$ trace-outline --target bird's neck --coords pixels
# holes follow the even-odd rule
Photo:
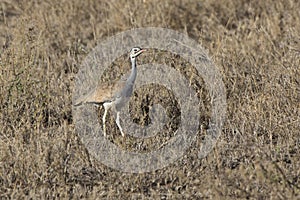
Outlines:
[[[137,73],[136,64],[136,58],[131,58],[131,64],[132,66],[131,73],[127,81],[128,82],[134,84],[136,77]]]

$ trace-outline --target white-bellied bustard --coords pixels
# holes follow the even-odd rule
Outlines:
[[[130,52],[130,58],[132,67],[131,72],[128,78],[124,81],[116,81],[111,84],[103,84],[93,90],[86,95],[81,98],[77,100],[74,106],[77,106],[89,103],[103,105],[104,109],[103,122],[103,131],[105,137],[106,135],[106,124],[105,126],[107,112],[110,108],[114,108],[116,112],[116,123],[123,137],[125,135],[122,128],[120,124],[120,111],[121,109],[129,99],[132,94],[135,81],[136,80],[137,70],[136,58],[146,50],[139,47],[133,47]]]

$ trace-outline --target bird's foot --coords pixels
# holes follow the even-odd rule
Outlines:
[[[103,134],[105,138],[106,136],[106,126],[104,124],[103,129]]]
[[[125,137],[125,134],[122,130],[121,133],[122,137]]]

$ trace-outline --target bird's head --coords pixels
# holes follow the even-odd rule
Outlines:
[[[139,47],[135,47],[131,49],[130,54],[130,59],[134,59],[138,56],[145,51],[146,51],[146,50]]]

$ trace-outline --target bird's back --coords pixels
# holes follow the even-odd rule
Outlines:
[[[80,98],[76,101],[75,106],[77,106],[87,103],[103,104],[102,103],[114,101],[122,95],[122,92],[126,84],[126,81],[122,80],[119,80],[109,84],[108,83],[104,83],[100,85],[88,93],[84,96]]]

